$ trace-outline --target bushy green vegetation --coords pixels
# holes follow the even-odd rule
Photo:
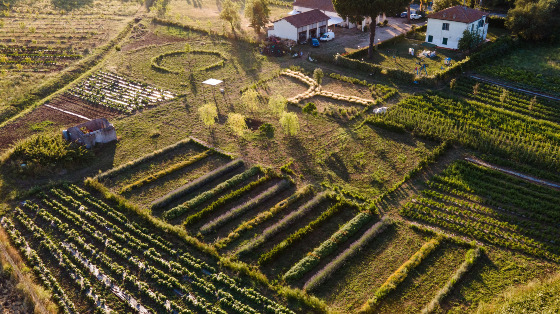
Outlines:
[[[42,133],[30,137],[20,141],[15,144],[12,149],[5,153],[2,157],[2,163],[16,171],[29,174],[41,175],[45,175],[56,169],[63,169],[63,167],[73,167],[82,164],[86,161],[91,160],[93,153],[80,145],[68,142],[62,138],[61,134]]]

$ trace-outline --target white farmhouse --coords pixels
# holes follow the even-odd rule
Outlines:
[[[444,48],[457,49],[459,41],[462,37],[465,30],[478,33],[485,41],[487,36],[488,25],[486,17],[488,13],[462,6],[455,6],[450,8],[428,15],[428,21],[425,42]]]
[[[268,30],[268,36],[274,36],[285,39],[290,39],[296,41],[304,41],[310,38],[317,38],[327,31],[327,25],[329,18],[326,14],[317,9],[309,11],[285,17],[279,20],[273,22],[273,28]]]

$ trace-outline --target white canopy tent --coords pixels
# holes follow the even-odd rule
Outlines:
[[[221,80],[211,78],[202,82],[203,85],[206,85],[211,86],[213,94],[214,100],[215,98],[215,87],[223,83],[223,81]],[[223,89],[221,89],[222,94],[225,94],[225,90]],[[225,95],[224,96],[225,98]]]
[[[338,17],[331,17],[328,21],[328,26],[336,25],[344,22],[344,20],[342,18]]]

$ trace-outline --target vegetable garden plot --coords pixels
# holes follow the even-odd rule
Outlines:
[[[98,72],[81,82],[69,91],[70,94],[77,97],[92,103],[115,109],[125,113],[131,113],[139,109],[155,105],[162,101],[167,101],[175,98],[175,94],[143,83],[133,81],[108,72]]]
[[[464,78],[457,81],[457,85],[453,88],[453,92],[458,94],[466,98],[482,102],[486,104],[512,111],[537,119],[549,120],[556,123],[560,122],[560,103],[552,100],[538,97],[534,97],[529,95],[514,91],[505,89],[499,86],[480,82],[473,79]]]
[[[12,218],[4,218],[3,224],[22,253],[29,255],[37,251],[40,259],[33,257],[27,261],[41,266],[41,260],[52,254],[52,261],[62,260],[59,267],[71,275],[73,288],[80,293],[76,297],[90,295],[90,308],[106,306],[134,309],[138,303],[148,311],[154,313],[166,313],[175,311],[180,313],[201,312],[212,313],[247,312],[251,313],[262,312],[294,313],[287,308],[259,292],[230,277],[219,267],[194,257],[202,253],[183,245],[177,250],[177,246],[129,219],[123,214],[75,185],[53,188],[21,204],[21,209],[16,209]],[[37,274],[46,284],[60,280],[51,270],[52,266],[49,262],[45,267],[34,267]],[[121,298],[111,298],[110,304],[106,305],[101,298],[95,298],[102,287],[116,295],[120,292]],[[79,300],[70,299],[66,290],[58,289],[56,293],[61,296],[61,306],[67,307]],[[80,284],[86,288],[80,290]]]
[[[71,17],[52,15],[42,15],[32,16],[28,14],[17,15],[6,18],[0,18],[3,25],[0,35],[0,44],[11,47],[19,47],[23,46],[36,47],[51,47],[57,49],[73,49],[76,53],[81,55],[109,40],[120,29],[127,23],[126,18],[116,17],[103,17],[87,15],[75,15]]]
[[[17,46],[0,47],[0,69],[7,69],[21,71],[25,69],[30,69],[34,71],[49,70],[58,70],[66,66],[74,60],[80,59],[82,56],[71,51],[61,48],[35,47]]]
[[[422,221],[500,246],[556,261],[560,261],[560,243],[557,243],[560,235],[557,225],[560,218],[560,193],[554,189],[530,183],[497,171],[482,167],[463,161],[459,161],[449,167],[440,175],[434,176],[428,183],[429,189],[423,191],[421,196],[405,205],[401,210],[401,214],[410,219]]]

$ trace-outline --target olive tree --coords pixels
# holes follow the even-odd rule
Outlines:
[[[247,0],[245,8],[245,17],[249,19],[251,27],[254,28],[257,33],[260,33],[261,29],[265,27],[269,20],[270,10],[268,6],[267,0]]]
[[[259,94],[254,88],[250,88],[244,92],[241,97],[241,105],[252,113],[257,110],[257,109],[259,105]]]
[[[240,114],[236,113],[230,113],[228,116],[227,124],[237,136],[242,136],[244,132],[248,129],[244,116]]]
[[[296,136],[299,131],[299,122],[298,118],[296,114],[292,112],[288,113],[289,112],[284,112],[281,117],[279,122],[283,129],[285,134],[292,136]]]
[[[269,105],[269,108],[273,114],[278,116],[281,117],[282,113],[286,111],[287,107],[287,99],[280,95],[275,95],[271,97],[270,97],[268,105]]]
[[[239,12],[239,7],[237,4],[230,0],[225,0],[222,4],[222,10],[219,15],[221,19],[227,22],[231,25],[232,31],[234,33],[236,28],[240,28],[240,22],[241,18]]]
[[[215,124],[215,121],[218,116],[217,112],[217,108],[215,104],[209,103],[207,103],[199,108],[198,111],[200,119],[201,119],[206,126],[210,127]]]

